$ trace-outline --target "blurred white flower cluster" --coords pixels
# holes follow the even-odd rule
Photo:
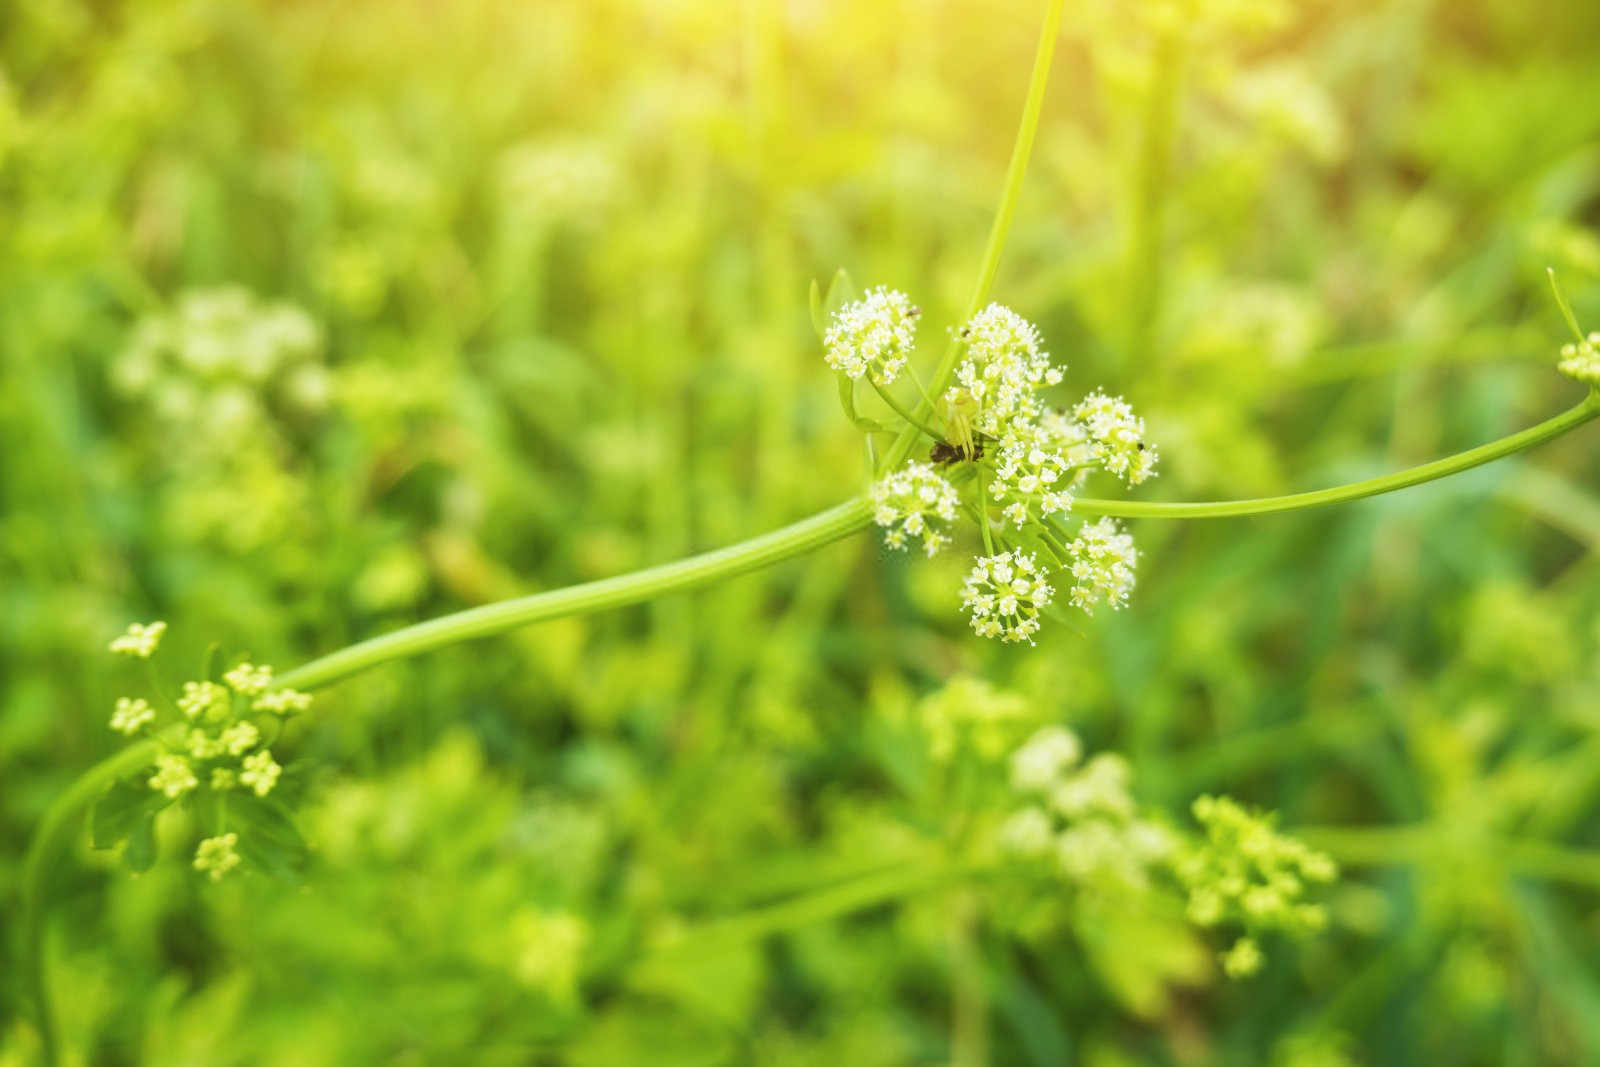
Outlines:
[[[1101,753],[1082,763],[1083,749],[1076,735],[1062,726],[1044,726],[1011,756],[1011,785],[1029,803],[1012,814],[1001,828],[1001,842],[1008,851],[1019,856],[1052,859],[1062,875],[1077,885],[1142,890],[1149,888],[1152,868],[1170,857],[1176,842],[1163,826],[1140,818],[1130,790],[1131,771],[1125,759],[1113,753]]]
[[[1112,519],[1073,523],[1074,493],[1098,470],[1135,487],[1154,475],[1159,454],[1145,439],[1145,424],[1124,400],[1096,390],[1070,409],[1047,404],[1044,391],[1062,382],[1063,370],[1052,363],[1036,327],[1008,308],[990,303],[952,335],[951,381],[935,397],[925,390],[912,362],[919,311],[904,293],[879,287],[837,309],[822,329],[826,363],[838,373],[847,411],[870,433],[883,427],[854,415],[854,384],[865,376],[901,421],[935,440],[926,461],[911,460],[882,476],[871,489],[874,519],[893,550],[918,537],[930,557],[953,541],[952,528],[960,511],[973,517],[985,546],[961,588],[961,601],[975,633],[1007,642],[1032,642],[1059,586],[1073,606],[1090,613],[1096,606],[1124,607],[1133,588],[1138,554],[1129,535]],[[905,370],[920,397],[897,399],[886,390]]]
[[[1205,930],[1225,925],[1242,931],[1220,955],[1222,970],[1231,978],[1244,978],[1258,971],[1265,958],[1257,938],[1271,931],[1299,935],[1321,930],[1325,922],[1324,908],[1305,899],[1313,886],[1332,882],[1339,872],[1331,858],[1275,830],[1269,816],[1250,812],[1230,798],[1202,796],[1191,807],[1202,832],[1196,835],[1142,815],[1131,791],[1132,770],[1126,760],[1114,753],[1099,753],[1087,759],[1078,736],[1064,726],[1050,725],[1037,730],[1010,758],[1010,787],[1022,804],[997,827],[999,847],[1020,861],[1038,863],[1082,892],[1124,894],[1160,893],[1167,897],[1166,911],[1183,905],[1190,923]]]
[[[323,363],[324,331],[305,311],[289,303],[264,301],[240,286],[226,286],[183,292],[171,309],[144,316],[109,369],[110,383],[117,393],[139,406],[147,448],[128,457],[147,481],[154,470],[172,476],[158,483],[162,499],[158,512],[180,540],[213,540],[232,552],[244,552],[281,542],[313,514],[303,480],[292,470],[297,440],[306,425],[334,401],[335,381]]]

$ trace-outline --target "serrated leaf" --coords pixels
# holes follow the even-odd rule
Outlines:
[[[139,783],[128,781],[119,781],[110,787],[93,805],[90,816],[91,842],[94,849],[105,850],[114,848],[131,834],[141,820],[151,817],[167,803],[164,795]]]
[[[866,432],[885,432],[885,427],[877,421],[860,416],[856,410],[854,402],[854,381],[841,372],[837,374],[839,400],[846,417],[858,428]]]
[[[239,835],[237,850],[243,859],[274,877],[293,880],[309,858],[309,849],[288,811],[280,803],[239,790],[226,796],[227,822]]]

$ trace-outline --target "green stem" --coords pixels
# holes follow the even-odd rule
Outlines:
[[[48,882],[58,856],[68,848],[82,827],[81,816],[106,787],[115,781],[152,763],[160,748],[154,740],[135,742],[99,763],[77,778],[47,811],[33,838],[24,863],[22,890],[22,924],[26,973],[35,999],[44,1064],[59,1063],[59,1051],[54,1012],[47,985],[44,940]]]
[[[865,528],[871,523],[871,507],[865,497],[858,497],[801,521],[735,545],[628,574],[482,606],[414,625],[353,645],[299,667],[277,679],[282,686],[305,690],[323,686],[390,660],[412,656],[474,638],[485,637],[556,617],[585,614],[651,600],[666,594],[691,589],[765,567],[815,549]]]
[[[1322,490],[1272,497],[1227,501],[1165,503],[1079,498],[1073,501],[1073,512],[1086,515],[1105,515],[1132,518],[1192,519],[1252,515],[1324,506],[1378,495],[1449,476],[1534,447],[1563,434],[1600,415],[1600,392],[1593,392],[1584,401],[1561,414],[1522,431],[1449,457],[1387,475]]]
[[[875,380],[871,379],[869,374],[869,382],[877,393],[889,407],[909,424],[936,441],[944,440],[944,434],[931,428],[915,415],[905,409],[886,388]]]
[[[991,228],[974,291],[963,322],[971,319],[982,308],[991,290],[1014,216],[1040,118],[1065,0],[1049,0],[1038,41],[1032,73],[1001,196]],[[941,394],[955,368],[961,345],[959,334],[951,338],[936,369],[930,390],[933,397]],[[916,439],[916,432],[908,427],[895,441],[885,458],[884,469],[892,470],[905,460]],[[931,413],[934,405],[927,398],[917,411],[923,415]]]

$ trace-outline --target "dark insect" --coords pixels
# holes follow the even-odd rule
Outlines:
[[[949,464],[954,462],[980,459],[984,454],[984,444],[981,438],[974,441],[970,449],[944,441],[935,442],[929,453],[930,462],[941,465]]]

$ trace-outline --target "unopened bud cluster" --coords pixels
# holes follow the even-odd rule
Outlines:
[[[915,538],[929,556],[949,545],[959,511],[975,518],[985,547],[961,587],[961,601],[975,633],[1008,642],[1033,641],[1041,626],[1041,616],[1062,591],[1063,598],[1086,613],[1098,606],[1124,607],[1133,586],[1138,553],[1129,535],[1112,519],[1075,523],[1072,513],[1074,493],[1098,470],[1136,486],[1155,474],[1157,450],[1146,442],[1144,423],[1123,400],[1095,391],[1069,409],[1048,404],[1043,392],[1063,381],[1063,369],[1053,364],[1036,327],[1008,308],[991,303],[954,333],[960,357],[938,397],[922,394],[923,433],[942,432],[926,461],[913,460],[884,475],[870,490],[874,518],[890,548],[902,549]],[[824,334],[825,358],[847,388],[863,375],[881,389],[893,381],[914,355],[914,325],[919,313],[905,294],[880,287],[837,310]]]

